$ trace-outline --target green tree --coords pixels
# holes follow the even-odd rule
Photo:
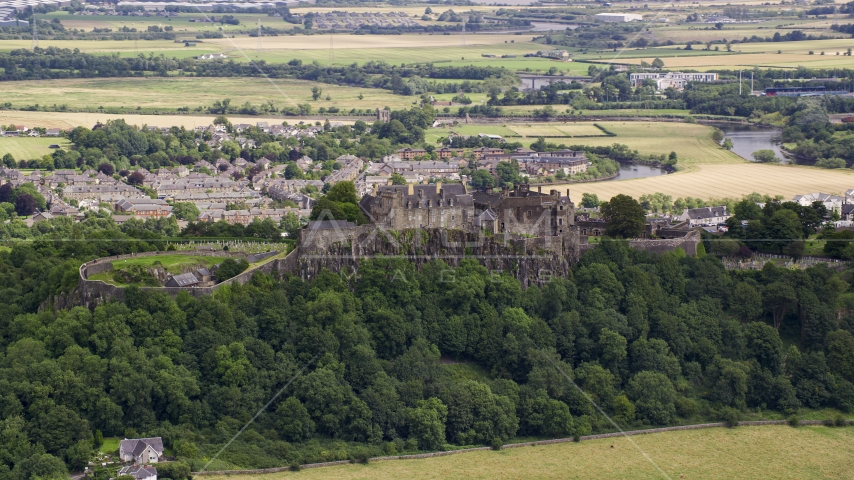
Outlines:
[[[612,405],[613,417],[615,421],[624,426],[629,425],[635,421],[635,405],[624,395],[619,395],[613,398]]]
[[[600,206],[600,201],[597,194],[593,193],[586,193],[585,191],[582,195],[581,205],[585,208],[595,208]]]
[[[762,149],[764,150],[759,150],[752,153],[754,160],[761,163],[779,163],[780,159],[776,155],[773,150],[767,149]]]
[[[849,381],[854,380],[854,337],[848,330],[837,330],[828,334],[825,341],[825,348],[828,366],[837,374]]]
[[[757,317],[762,313],[762,300],[761,296],[756,288],[746,282],[739,282],[734,289],[732,300],[730,304],[733,311],[743,322],[751,321]]]
[[[800,240],[803,235],[803,230],[801,222],[797,215],[794,211],[787,209],[780,209],[774,213],[771,217],[765,224],[765,234],[770,241],[769,244],[777,247],[781,254],[786,246],[791,243]]]
[[[675,404],[676,392],[670,380],[663,373],[643,371],[636,374],[629,382],[626,392],[628,398],[634,402],[638,418],[646,423],[657,425],[668,425],[675,415]]]
[[[603,203],[600,209],[602,216],[608,223],[606,233],[608,236],[620,238],[634,238],[639,237],[644,230],[645,226],[645,212],[639,203],[631,197],[623,194],[618,194],[612,198],[607,202]]]
[[[315,428],[315,424],[304,405],[296,397],[291,397],[280,403],[276,411],[276,428],[280,435],[286,440],[292,442],[301,442],[306,440],[314,434]]]
[[[174,216],[181,220],[190,221],[195,221],[201,213],[195,203],[189,202],[178,202],[172,205],[173,209],[172,210]]]
[[[478,169],[473,172],[471,179],[472,186],[479,189],[483,189],[495,186],[495,178],[487,170],[483,169]]]
[[[317,86],[313,86],[311,90],[312,94],[312,98],[315,102],[316,101],[321,97],[322,93],[323,90],[319,87]]]
[[[752,322],[747,324],[743,328],[748,355],[756,360],[760,366],[766,369],[775,375],[780,373],[783,361],[783,344],[777,331],[772,327],[762,322]]]
[[[393,173],[390,178],[392,182],[393,185],[405,185],[408,183],[405,178],[401,175],[397,173]]]
[[[420,400],[415,408],[407,409],[406,420],[410,430],[410,438],[415,438],[420,449],[425,450],[438,450],[445,444],[445,424],[448,414],[448,409],[439,398],[432,397],[426,400]]]
[[[723,142],[722,147],[727,150],[733,150],[731,149],[735,146],[734,145],[730,137],[726,137]]]
[[[663,61],[659,58],[655,58],[652,63],[652,67],[658,69],[664,68],[665,65]]]
[[[227,258],[218,266],[215,272],[215,275],[218,282],[224,281],[238,275],[247,269],[249,266],[247,261],[243,259],[235,260],[231,258]]]

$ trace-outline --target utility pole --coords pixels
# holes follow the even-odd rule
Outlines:
[[[36,17],[35,13],[33,13],[32,20],[32,47],[34,51],[39,46],[38,42],[37,29],[37,25]]]

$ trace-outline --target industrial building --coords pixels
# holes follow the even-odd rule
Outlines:
[[[672,87],[678,90],[682,90],[689,81],[706,83],[718,81],[718,73],[695,73],[669,72],[667,73],[633,73],[629,74],[630,83],[632,87],[637,87],[642,85],[645,80],[652,80],[656,82],[657,89],[662,90]]]
[[[635,21],[642,21],[643,19],[642,15],[637,14],[617,13],[603,13],[595,15],[595,18],[599,20],[604,22],[615,23],[623,23]]]

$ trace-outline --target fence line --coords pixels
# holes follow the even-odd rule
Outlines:
[[[629,436],[676,431],[726,427],[726,423],[720,422],[667,427],[580,436],[578,440],[573,437],[503,445],[500,449],[505,449],[546,445]],[[438,457],[477,451],[493,450],[491,447],[476,447],[456,450],[418,454],[376,457],[369,458],[367,462],[374,462],[394,460],[408,460]],[[287,466],[263,469],[245,470],[229,470],[194,472],[191,475],[231,475],[266,474],[287,471],[292,468]],[[738,426],[788,425],[788,420],[767,420],[763,421],[747,421],[739,422]],[[341,460],[339,461],[324,462],[301,465],[301,469],[325,467],[350,464],[351,460]],[[814,425],[824,425],[824,420],[800,420],[799,425],[803,426]]]

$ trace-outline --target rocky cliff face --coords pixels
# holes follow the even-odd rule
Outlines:
[[[455,230],[423,229],[392,231],[382,231],[367,226],[354,228],[338,241],[313,242],[302,246],[295,273],[305,279],[312,278],[325,268],[334,271],[356,272],[361,261],[382,256],[393,256],[405,258],[419,267],[433,260],[441,260],[450,266],[458,266],[463,259],[475,259],[491,271],[509,272],[525,286],[545,283],[553,276],[568,276],[571,265],[578,260],[580,251],[579,238],[575,232],[551,237],[528,237],[496,235],[492,236],[479,232]]]

